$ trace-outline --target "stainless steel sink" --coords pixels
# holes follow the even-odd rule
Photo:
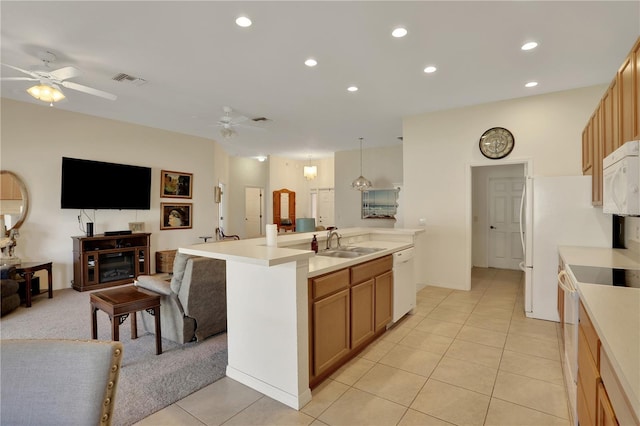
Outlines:
[[[347,258],[355,258],[364,255],[363,253],[353,252],[354,251],[333,250],[328,250],[324,251],[321,251],[317,253],[317,255],[326,257]]]
[[[344,247],[341,247],[335,250],[342,250],[350,252],[354,252],[364,254],[368,254],[373,253],[384,250],[383,248],[367,247],[348,246]]]
[[[381,248],[363,247],[349,246],[340,247],[333,249],[318,252],[317,254],[320,256],[332,257],[343,258],[354,258],[368,254],[374,253],[378,251],[385,250]]]

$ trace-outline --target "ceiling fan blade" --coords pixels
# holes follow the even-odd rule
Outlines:
[[[72,66],[68,66],[53,71],[48,74],[57,80],[64,80],[72,78],[81,75],[80,70]]]
[[[231,121],[232,124],[236,124],[244,122],[248,120],[249,120],[249,118],[245,116],[235,116],[237,117],[233,117]]]
[[[64,87],[100,97],[111,100],[116,100],[117,96],[113,94],[96,89],[76,83],[67,81],[63,81],[59,83]]]
[[[3,63],[4,66],[8,67],[26,74],[39,79],[39,76],[36,74],[30,71],[19,68],[8,64],[5,64]]]
[[[39,81],[39,79],[38,78],[24,77],[2,77],[4,78],[0,78],[0,80],[5,81]]]

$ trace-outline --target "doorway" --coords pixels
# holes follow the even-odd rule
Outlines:
[[[263,197],[264,189],[259,187],[245,187],[245,238],[255,238],[263,236],[262,228],[263,230],[264,195]]]
[[[311,192],[310,202],[311,200],[311,217],[315,219],[317,226],[322,226],[326,228],[331,226],[335,226],[334,219],[334,208],[335,190],[332,188],[328,188],[324,189],[320,189]]]
[[[485,268],[490,267],[506,269],[519,269],[519,264],[523,259],[523,254],[519,226],[522,191],[529,166],[528,162],[517,162],[508,164],[471,166],[471,266]]]
[[[522,245],[520,231],[520,219],[521,215],[520,208],[525,182],[524,176],[502,178],[490,177],[488,196],[489,209],[488,218],[489,223],[488,238],[488,266],[492,268],[511,269],[517,270],[523,260],[524,249]]]

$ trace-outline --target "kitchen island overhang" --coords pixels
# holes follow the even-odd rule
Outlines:
[[[383,250],[353,259],[340,259],[317,256],[309,248],[314,233],[278,234],[278,247],[266,246],[266,238],[196,244],[192,246],[179,248],[180,253],[226,260],[227,277],[227,325],[228,357],[227,376],[293,408],[299,410],[311,400],[311,391],[309,387],[309,337],[308,278],[384,256],[414,246],[416,233],[424,232],[423,228],[415,229],[348,228],[340,231],[344,243],[368,247],[376,246]],[[321,246],[325,240],[321,235],[318,242]]]

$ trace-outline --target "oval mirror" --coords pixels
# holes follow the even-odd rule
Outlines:
[[[0,173],[0,232],[5,231],[5,233],[13,229],[18,230],[24,221],[28,211],[28,195],[26,186],[22,180],[13,172],[2,170]]]

